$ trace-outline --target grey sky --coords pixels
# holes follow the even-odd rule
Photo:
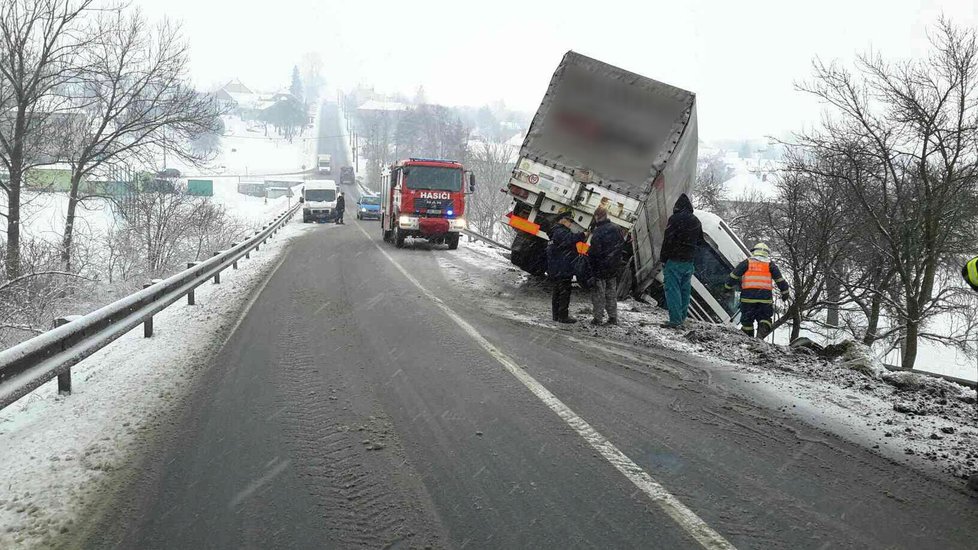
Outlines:
[[[431,102],[477,105],[499,99],[520,109],[534,110],[562,53],[570,49],[698,93],[701,136],[707,139],[780,134],[817,120],[818,110],[811,100],[793,90],[793,81],[809,76],[812,56],[851,59],[854,53],[872,47],[893,58],[921,54],[927,47],[925,28],[943,12],[962,25],[978,26],[978,0],[864,1],[860,0],[780,1],[575,1],[491,0],[486,2],[429,0],[373,1],[284,0],[258,3],[222,0],[138,0],[152,17],[168,16],[182,21],[192,49],[192,76],[201,86],[212,87],[234,76],[255,87],[271,89],[287,86],[292,65],[300,62],[303,52],[320,51],[331,84],[345,87],[361,82],[375,84],[379,90],[412,93],[422,83]]]

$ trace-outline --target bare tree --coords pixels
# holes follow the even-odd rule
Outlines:
[[[723,184],[733,176],[733,169],[725,163],[722,153],[717,153],[698,160],[694,199],[696,208],[707,210],[723,217],[723,202],[726,198]]]
[[[6,0],[0,4],[0,161],[8,173],[8,179],[0,184],[7,196],[5,272],[10,280],[21,273],[20,249],[21,221],[20,205],[26,172],[33,167],[51,161],[50,152],[45,150],[52,117],[66,107],[67,99],[62,94],[63,88],[78,75],[76,57],[88,38],[82,23],[83,14],[90,8],[93,0]]]
[[[790,340],[799,337],[803,323],[823,324],[825,309],[836,308],[840,305],[829,290],[840,263],[850,251],[847,245],[851,234],[847,221],[850,211],[844,208],[842,186],[836,181],[813,174],[812,165],[826,162],[820,158],[805,155],[803,150],[789,149],[785,166],[776,182],[778,196],[763,209],[764,230],[779,258],[784,271],[792,286],[792,301],[787,313],[775,322],[775,328],[790,320],[792,324]]]
[[[467,200],[465,216],[470,226],[478,232],[491,238],[495,238],[494,231],[497,223],[506,212],[510,202],[509,195],[504,192],[514,165],[514,148],[504,143],[481,141],[473,146],[465,162],[467,168],[471,169],[478,182],[475,191]]]
[[[94,22],[93,41],[84,52],[84,69],[70,88],[83,105],[70,119],[70,131],[63,133],[62,154],[71,166],[71,184],[61,254],[66,269],[71,270],[72,245],[77,205],[89,195],[82,187],[83,180],[102,168],[143,155],[154,155],[165,147],[167,153],[199,166],[212,157],[212,152],[193,147],[193,139],[204,134],[213,134],[219,130],[221,109],[214,98],[195,91],[187,79],[188,51],[178,26],[166,21],[152,29],[138,11],[120,11],[100,13]]]
[[[973,229],[978,209],[978,46],[974,29],[962,30],[943,18],[933,30],[929,57],[892,64],[873,54],[857,57],[856,74],[839,65],[814,62],[815,79],[799,87],[821,99],[831,110],[820,131],[801,136],[800,143],[826,157],[839,156],[861,169],[860,178],[851,173],[838,175],[875,236],[866,243],[875,248],[894,270],[894,292],[873,290],[888,314],[898,321],[903,366],[914,366],[919,338],[947,341],[949,336],[924,330],[928,320],[949,310],[954,288],[939,285],[942,261],[974,247]]]

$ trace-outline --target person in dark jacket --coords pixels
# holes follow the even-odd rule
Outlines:
[[[548,264],[547,271],[554,284],[552,298],[552,320],[562,323],[575,323],[576,319],[569,316],[569,307],[572,279],[574,275],[574,262],[578,254],[576,244],[587,240],[587,233],[573,233],[571,229],[572,225],[572,215],[569,211],[559,215],[550,231],[551,241],[547,248],[547,256]]]
[[[598,207],[594,213],[595,226],[591,236],[590,247],[588,251],[593,277],[593,285],[591,289],[591,295],[593,310],[593,324],[599,325],[603,323],[604,313],[608,315],[608,324],[617,325],[617,292],[618,274],[624,242],[620,229],[608,219],[607,210],[603,207]]]
[[[777,265],[771,260],[769,247],[763,243],[759,243],[754,246],[751,257],[738,264],[730,275],[730,281],[724,286],[728,290],[732,290],[733,286],[739,284],[741,291],[741,327],[743,332],[751,338],[755,335],[754,323],[757,323],[757,337],[763,339],[771,333],[773,325],[773,289],[776,284],[783,299],[788,300],[790,287],[783,277]]]
[[[687,318],[691,292],[691,279],[695,269],[693,260],[698,246],[703,240],[702,225],[695,215],[692,203],[686,194],[681,194],[676,202],[665,231],[659,259],[664,265],[664,281],[666,301],[669,313],[669,321],[660,326],[667,328],[680,328]]]
[[[336,200],[335,215],[335,224],[345,224],[343,219],[345,208],[345,198],[343,194],[339,193]]]

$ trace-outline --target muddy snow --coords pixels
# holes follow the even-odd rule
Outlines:
[[[642,303],[630,299],[619,303],[619,326],[592,326],[589,296],[576,287],[570,309],[580,321],[564,330],[650,349],[667,349],[684,353],[713,368],[715,376],[751,399],[870,448],[881,455],[961,485],[978,467],[978,420],[975,390],[934,377],[908,372],[889,372],[865,346],[853,344],[838,352],[834,358],[820,357],[810,350],[778,345],[744,337],[737,328],[690,322],[683,331],[660,328],[667,315],[652,302]],[[456,254],[442,256],[438,259],[451,280],[480,299],[487,310],[516,322],[559,329],[550,319],[550,286],[545,280],[530,276],[510,264],[505,252],[477,242],[464,242]]]

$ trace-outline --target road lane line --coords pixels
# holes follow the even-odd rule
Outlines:
[[[703,547],[709,550],[734,550],[734,546],[708,525],[606,438],[585,421],[528,373],[517,363],[485,338],[442,300],[426,288],[378,244],[370,236],[359,223],[354,222],[373,245],[416,287],[498,362],[571,427],[610,463],[644,493],[662,510]]]

